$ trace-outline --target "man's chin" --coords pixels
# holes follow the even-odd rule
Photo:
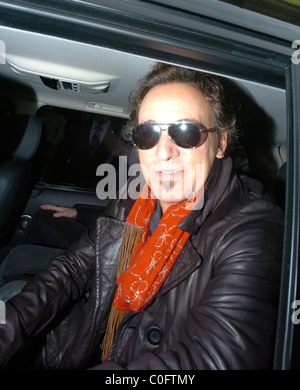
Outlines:
[[[175,191],[173,190],[169,192],[161,189],[154,189],[152,187],[152,190],[157,199],[159,199],[159,201],[164,203],[166,204],[170,204],[170,205],[179,203],[186,199],[181,193],[181,191]]]
[[[182,183],[177,183],[171,182],[173,183],[163,183],[158,185],[154,183],[150,186],[152,190],[156,197],[157,198],[161,201],[172,204],[177,203],[179,203],[193,195],[193,192],[191,188],[185,189]]]

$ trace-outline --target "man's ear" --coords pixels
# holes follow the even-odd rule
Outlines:
[[[223,132],[220,132],[218,135],[218,149],[216,155],[217,158],[223,158],[227,147],[227,133]]]

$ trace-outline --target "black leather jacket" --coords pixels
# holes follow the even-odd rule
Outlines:
[[[267,369],[272,367],[281,264],[283,221],[281,210],[262,195],[261,185],[252,179],[238,177],[233,173],[231,159],[215,160],[205,191],[204,207],[189,214],[180,227],[190,232],[190,237],[166,281],[150,306],[138,314],[129,313],[116,332],[108,363],[99,366],[100,369],[124,367],[130,369]],[[123,200],[111,205],[107,216],[100,217],[97,221],[67,253],[52,261],[46,271],[42,272],[26,286],[23,292],[7,303],[7,325],[0,325],[0,363],[3,368],[14,355],[25,351],[33,338],[43,343],[43,363],[45,368],[74,369],[91,367],[99,364],[100,346],[105,331],[107,319],[115,291],[115,276],[125,218],[131,206]]]

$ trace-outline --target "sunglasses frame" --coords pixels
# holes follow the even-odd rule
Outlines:
[[[140,126],[150,125],[151,126],[158,126],[160,130],[160,135],[157,141],[154,145],[149,148],[139,148],[139,146],[135,144],[133,140],[134,145],[141,150],[147,150],[151,149],[158,144],[161,137],[161,135],[163,131],[167,131],[169,139],[177,146],[182,148],[185,149],[194,149],[204,144],[207,138],[207,133],[210,132],[214,132],[218,130],[217,127],[213,127],[208,129],[203,128],[203,127],[200,123],[196,122],[188,121],[178,121],[180,122],[162,123],[143,123],[139,124],[133,128],[132,133],[133,135],[134,130],[138,128]],[[199,131],[199,133],[205,133],[206,135],[205,137],[201,138],[200,142],[195,146],[189,147],[183,147],[177,144],[172,138],[169,133],[169,127],[172,125],[181,125],[184,124],[191,124],[197,127]],[[167,127],[168,128],[164,129],[161,127],[164,127],[167,126]]]

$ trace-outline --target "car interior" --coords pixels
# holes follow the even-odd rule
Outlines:
[[[201,6],[195,1],[113,1],[2,1],[0,7],[0,130],[1,134],[0,157],[0,249],[18,245],[32,219],[43,204],[54,204],[67,207],[75,207],[80,204],[105,208],[112,198],[106,193],[99,197],[95,190],[102,177],[92,170],[93,180],[89,181],[79,154],[75,160],[68,148],[76,136],[76,124],[88,123],[96,115],[109,116],[117,121],[116,140],[125,144],[128,167],[136,158],[135,148],[123,141],[121,130],[129,116],[130,109],[129,96],[141,77],[145,75],[157,61],[161,61],[217,74],[225,78],[228,94],[237,111],[240,136],[238,146],[232,153],[235,166],[239,172],[259,179],[265,186],[266,190],[285,212],[285,244],[283,258],[282,288],[274,369],[290,368],[297,364],[298,349],[295,343],[297,331],[288,320],[291,314],[291,302],[297,298],[298,247],[297,240],[299,206],[297,202],[299,138],[295,131],[299,123],[299,68],[291,61],[293,41],[299,39],[299,18],[294,19],[300,8],[291,1],[284,4],[289,12],[277,14],[286,15],[286,20],[279,20],[277,15],[269,16],[252,9],[240,8],[238,2],[203,1]],[[0,286],[11,281],[13,276],[22,279],[23,266],[20,262],[4,274],[0,272]],[[115,158],[117,168],[119,163],[118,156],[111,147],[104,162],[110,162]]]

